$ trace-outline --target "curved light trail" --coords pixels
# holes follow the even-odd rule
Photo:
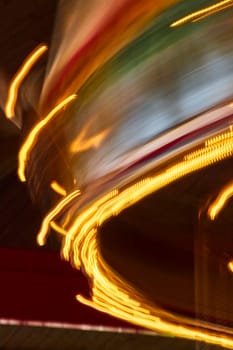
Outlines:
[[[66,190],[56,181],[52,181],[50,185],[50,186],[54,191],[62,196],[66,196],[67,194]]]
[[[49,48],[45,45],[39,45],[38,47],[34,49],[32,53],[27,57],[18,71],[15,75],[10,84],[10,86],[5,106],[5,114],[8,119],[12,119],[14,117],[15,113],[15,107],[18,95],[18,93],[20,86],[27,75],[38,60],[48,49]]]
[[[210,219],[213,220],[215,220],[218,215],[227,203],[229,199],[233,196],[233,184],[231,181],[231,183],[224,187],[224,188],[220,193],[216,199],[211,205],[208,210],[208,214]]]
[[[60,214],[63,209],[78,196],[80,195],[80,190],[76,190],[69,194],[60,201],[46,216],[43,221],[39,232],[37,237],[37,241],[39,245],[44,245],[46,240],[47,235],[52,221],[55,219],[58,214]],[[55,225],[53,223],[53,229]]]
[[[233,349],[233,333],[227,329],[219,326],[214,326],[201,321],[195,321],[168,313],[158,307],[149,305],[143,299],[130,285],[111,270],[99,253],[97,241],[98,228],[111,217],[117,215],[125,209],[131,206],[152,193],[187,175],[227,158],[233,155],[233,135],[232,126],[227,131],[216,137],[211,138],[205,142],[205,145],[190,153],[178,161],[152,176],[146,177],[123,189],[114,189],[82,210],[70,225],[67,231],[59,227],[54,221],[68,204],[79,195],[80,191],[75,191],[64,198],[58,204],[44,219],[37,240],[40,245],[44,245],[50,226],[64,236],[63,255],[66,260],[72,260],[73,265],[78,269],[82,268],[92,283],[92,296],[90,300],[78,294],[77,300],[100,311],[150,329],[159,332],[218,345]]]
[[[152,330],[185,338],[202,341],[227,347],[233,349],[233,333],[219,326],[214,327],[201,321],[198,323],[183,317],[170,314],[169,317],[164,317],[165,312],[155,306],[153,307],[147,304],[127,282],[123,280],[115,273],[111,269],[103,260],[98,250],[97,240],[98,228],[107,220],[111,217],[117,215],[125,209],[131,206],[152,193],[185,176],[229,157],[233,155],[233,134],[231,126],[228,131],[224,133],[218,138],[212,138],[205,143],[204,147],[200,147],[197,151],[192,152],[179,161],[153,176],[146,177],[135,183],[123,189],[116,189],[108,193],[80,212],[68,229],[67,234],[64,238],[63,255],[66,260],[71,259],[76,268],[82,268],[91,281],[92,291],[91,301],[78,294],[77,299],[85,304],[104,312],[138,325],[143,326]]]
[[[21,148],[19,152],[18,159],[18,173],[19,179],[23,182],[27,181],[26,180],[25,170],[26,168],[26,164],[28,160],[31,151],[37,141],[41,131],[45,128],[50,121],[65,107],[75,99],[76,99],[77,95],[73,94],[61,101],[57,106],[52,109],[46,117],[36,124],[36,125],[31,131],[27,137]]]
[[[50,184],[51,188],[64,198],[47,214],[42,223],[37,239],[38,245],[44,245],[49,231],[52,228],[64,237],[64,243],[62,251],[64,258],[71,261],[75,267],[83,270],[91,281],[91,298],[87,299],[81,295],[77,295],[77,300],[100,311],[152,330],[171,335],[205,342],[233,349],[233,332],[221,326],[214,326],[201,321],[196,321],[166,312],[155,305],[149,305],[142,296],[108,266],[100,254],[97,242],[98,228],[111,218],[118,215],[123,211],[151,194],[181,178],[232,156],[233,152],[233,131],[231,126],[226,132],[205,142],[205,145],[188,154],[172,164],[150,176],[146,176],[132,184],[113,189],[79,211],[78,215],[70,223],[68,228],[60,227],[55,221],[80,194],[80,189],[69,193],[55,181]],[[30,132],[20,150],[18,158],[18,175],[21,182],[26,182],[26,167],[32,150],[39,138],[40,134],[57,115],[64,108],[77,98],[77,94],[72,94],[63,100],[48,113]],[[20,85],[35,63],[48,49],[46,45],[40,45],[27,58],[11,82],[5,107],[6,118],[10,119],[14,118],[17,98]],[[76,153],[98,147],[105,139],[112,129],[107,128],[102,131],[91,136],[87,135],[87,130],[83,130],[70,146],[70,153]],[[224,0],[198,11],[192,13],[172,23],[169,27],[175,27],[198,20],[229,7],[233,6],[233,0]],[[233,194],[233,184],[231,184],[221,192],[216,200],[209,209],[208,214],[213,221]],[[94,63],[90,62],[83,75],[75,81],[76,87],[84,82],[99,65],[99,45],[101,54],[103,45],[98,44],[96,48],[96,59]],[[105,62],[115,51],[112,47],[101,62]],[[233,271],[233,265],[231,260],[228,264],[228,269]],[[148,7],[156,7],[148,0]],[[142,12],[140,8],[135,10],[135,14]],[[169,3],[176,3],[176,0],[170,0]]]
[[[132,287],[113,272],[106,264],[98,253],[98,247],[96,237],[97,232],[93,229],[86,235],[85,242],[79,245],[81,255],[83,256],[83,265],[86,272],[92,281],[92,300],[89,300],[81,295],[77,295],[78,301],[97,310],[128,321],[134,324],[169,335],[175,335],[183,338],[206,342],[226,347],[232,349],[233,347],[233,337],[228,335],[220,336],[217,334],[215,329],[204,329],[193,321],[193,325],[181,326],[181,323],[185,323],[185,318],[171,316],[171,321],[166,321],[161,309],[147,305]]]
[[[197,21],[202,19],[217,12],[221,11],[229,7],[233,6],[233,0],[224,0],[217,3],[200,10],[194,12],[186,16],[185,16],[178,20],[174,22],[169,26],[171,27],[175,27],[191,22]]]
[[[55,221],[51,221],[50,224],[51,228],[53,229],[58,233],[62,235],[66,235],[67,233],[67,231],[65,230],[57,224],[56,223]]]

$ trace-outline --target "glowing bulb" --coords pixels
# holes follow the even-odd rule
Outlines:
[[[233,272],[233,260],[232,260],[228,262],[227,267],[230,272]]]

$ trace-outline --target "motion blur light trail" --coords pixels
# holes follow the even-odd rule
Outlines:
[[[25,170],[28,159],[31,151],[38,139],[40,133],[47,125],[57,114],[59,112],[76,98],[77,96],[78,95],[74,94],[61,101],[56,107],[51,110],[49,114],[36,125],[31,131],[27,137],[21,148],[19,152],[18,163],[19,161],[18,168],[18,173],[19,179],[23,182],[27,181],[26,180]]]
[[[98,228],[112,216],[117,215],[125,209],[154,192],[178,179],[233,155],[233,137],[232,126],[229,129],[218,137],[210,138],[205,145],[190,153],[172,165],[152,176],[146,177],[129,186],[111,191],[81,211],[67,230],[61,232],[64,237],[63,255],[65,259],[71,260],[76,268],[82,268],[91,281],[92,291],[92,299],[88,300],[82,296],[78,295],[78,300],[101,311],[150,329],[164,333],[224,346],[228,348],[233,348],[233,334],[220,326],[212,326],[201,321],[194,321],[184,317],[172,315],[155,306],[148,305],[140,295],[125,281],[112,271],[110,267],[106,264],[99,253],[97,241]],[[57,217],[66,204],[78,194],[71,194],[70,199],[64,198],[45,219],[38,237],[39,244],[44,244],[52,220]],[[217,331],[221,334],[216,336]],[[56,228],[53,222],[52,227]]]
[[[79,136],[74,140],[70,146],[70,152],[73,153],[77,153],[85,151],[92,148],[98,148],[99,146],[104,140],[109,133],[111,129],[112,128],[107,128],[93,136],[89,137],[91,138],[86,138],[86,134],[88,130],[88,126],[86,129],[82,130]]]
[[[174,27],[176,27],[185,24],[189,22],[197,21],[202,19],[217,12],[221,11],[229,7],[233,6],[233,1],[231,0],[223,0],[225,1],[221,1],[213,5],[207,7],[203,9],[192,13],[174,22],[169,26]]]
[[[146,0],[142,2],[133,0],[110,1],[87,1],[81,9],[89,16],[82,18],[82,11],[70,11],[77,7],[63,2],[67,15],[57,33],[62,36],[62,42],[56,39],[53,60],[48,66],[39,106],[44,116],[29,133],[19,153],[18,175],[21,181],[26,181],[28,173],[31,193],[41,201],[48,213],[43,220],[37,238],[38,245],[44,245],[50,230],[56,231],[63,239],[62,253],[64,258],[83,271],[89,280],[91,295],[89,299],[79,294],[76,299],[84,304],[111,315],[158,332],[223,346],[233,349],[233,329],[199,319],[195,319],[166,311],[133,288],[131,284],[116,273],[101,253],[100,240],[100,230],[107,221],[163,188],[181,179],[233,156],[232,104],[232,45],[230,26],[232,10],[226,10],[226,16],[216,16],[216,22],[209,20],[182,27],[185,23],[194,22],[232,6],[233,1],[226,0],[214,4],[210,0],[192,2],[188,9],[191,14],[187,16],[187,2],[174,0],[164,1]],[[220,193],[209,212],[211,220],[216,217],[233,192],[231,185]],[[58,113],[76,99],[78,94],[78,100],[54,121]],[[54,204],[58,197],[52,193],[51,189],[61,196],[60,201]],[[79,30],[72,32],[79,22],[76,16],[81,20]],[[48,195],[51,202],[43,194],[49,188]],[[40,177],[41,164],[46,164]],[[46,142],[48,135],[53,137]]]
[[[67,233],[63,228],[56,224],[56,222],[52,221],[50,223],[51,228],[52,228],[58,233],[62,235],[66,235]]]
[[[40,231],[37,238],[37,241],[39,245],[44,245],[45,243],[46,237],[51,223],[61,212],[67,205],[80,195],[80,190],[75,190],[64,198],[47,214],[42,223]]]
[[[34,49],[32,53],[26,58],[21,67],[16,74],[12,80],[8,93],[7,100],[5,106],[5,114],[8,119],[12,119],[15,115],[15,107],[20,86],[27,75],[38,60],[47,50],[49,48],[45,45],[39,45],[38,47]]]
[[[52,181],[50,185],[50,186],[54,191],[62,196],[66,196],[67,194],[66,190],[59,184],[55,181]]]
[[[193,172],[220,161],[232,155],[233,153],[233,136],[232,127],[230,127],[228,131],[222,134],[219,138],[219,142],[212,143],[212,138],[204,144],[206,145],[200,148],[196,151],[190,153],[182,160],[169,167],[152,177],[144,178],[122,191],[116,190],[108,194],[98,201],[79,215],[70,229],[66,238],[65,245],[63,249],[63,253],[66,259],[69,255],[70,245],[77,233],[80,238],[87,230],[101,225],[110,217],[118,214],[123,210],[139,201],[153,192]],[[84,227],[84,231],[82,231],[82,227]]]
[[[216,335],[216,330],[202,329],[198,324],[199,322],[192,321],[193,326],[182,326],[177,323],[185,324],[188,320],[183,319],[170,315],[171,321],[167,321],[162,310],[158,308],[148,306],[133,288],[111,271],[111,269],[106,265],[101,257],[98,253],[98,247],[96,239],[96,232],[93,228],[87,235],[85,241],[80,247],[81,251],[80,253],[85,259],[85,268],[93,284],[92,291],[93,295],[91,301],[80,295],[77,295],[77,300],[88,306],[92,307],[99,311],[102,311],[130,322],[165,334],[174,335],[184,338],[202,341],[232,349],[233,347],[233,338],[227,335],[222,336]]]
[[[220,212],[224,207],[229,199],[233,196],[233,183],[230,183],[222,190],[216,199],[211,205],[208,210],[208,214],[211,220],[214,220]]]
[[[42,95],[44,101],[53,101],[55,97],[60,94],[69,94],[81,87],[94,72],[118,52],[143,30],[149,23],[156,16],[173,4],[178,2],[178,0],[146,0],[142,1],[129,0],[113,1],[115,0],[103,1],[86,0],[83,2],[74,2],[71,4],[68,2],[64,2],[61,11],[70,12],[66,22],[70,25],[63,29],[63,37],[56,38],[61,42],[52,66],[46,80]],[[78,35],[69,35],[77,30],[77,23],[79,23],[78,30]],[[86,18],[82,15],[86,13]]]

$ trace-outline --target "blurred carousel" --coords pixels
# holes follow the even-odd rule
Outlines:
[[[26,59],[12,80],[5,105],[6,116],[20,129],[21,146],[18,156],[18,175],[21,182],[26,182],[33,202],[38,206],[43,217],[36,239],[39,245],[52,244],[61,248],[62,257],[85,275],[89,283],[89,291],[84,295],[77,290],[77,301],[105,313],[162,335],[184,338],[194,341],[199,350],[213,346],[233,349],[233,305],[230,297],[233,287],[233,255],[232,212],[233,180],[232,176],[233,134],[233,54],[232,28],[233,1],[196,0],[188,2],[184,0],[157,1],[113,0],[72,1],[60,1],[52,41],[49,46],[39,45]]]

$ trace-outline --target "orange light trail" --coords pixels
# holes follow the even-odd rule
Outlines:
[[[217,216],[224,207],[228,201],[233,195],[233,184],[232,182],[226,186],[220,193],[216,199],[211,205],[208,210],[208,214],[210,219],[213,220],[215,220]]]
[[[5,106],[5,114],[8,119],[12,119],[14,117],[15,113],[15,106],[17,99],[20,86],[27,75],[32,68],[38,60],[48,49],[49,48],[45,45],[39,45],[38,47],[34,49],[32,53],[27,57],[20,68],[11,81]]]
[[[66,235],[67,234],[66,230],[65,230],[57,224],[55,223],[57,222],[51,221],[50,224],[51,228],[52,228],[58,233],[62,235]]]
[[[87,130],[84,129],[80,134],[76,140],[74,140],[70,147],[70,151],[71,153],[75,153],[85,151],[92,148],[98,148],[99,146],[104,140],[109,133],[111,128],[107,128],[97,134],[86,139],[85,140],[85,135],[87,131]]]
[[[233,146],[232,142],[233,138],[233,133],[230,127],[230,132],[223,133],[219,143],[209,145],[213,138],[206,142],[204,147],[200,148],[198,151],[192,152],[188,155],[180,162],[176,163],[153,177],[147,177],[132,185],[130,187],[118,194],[118,190],[115,191],[116,196],[111,200],[108,199],[102,208],[93,216],[93,210],[100,206],[100,202],[94,203],[94,206],[84,211],[83,217],[79,215],[77,221],[78,226],[74,225],[67,236],[67,240],[81,230],[80,227],[88,220],[87,224],[90,226],[95,225],[99,226],[109,218],[114,215],[118,215],[121,211],[127,208],[153,192],[156,191],[180,178],[232,155],[233,151]],[[68,257],[69,244],[67,243],[64,247],[64,255]]]
[[[54,191],[62,196],[66,196],[67,194],[66,190],[59,184],[55,181],[52,181],[50,185],[50,186]]]
[[[233,6],[233,0],[225,0],[217,3],[208,7],[202,9],[198,11],[196,11],[174,22],[169,26],[172,27],[176,27],[187,23],[188,22],[192,22],[200,20],[206,17],[215,13],[223,10],[229,7]]]
[[[162,310],[156,307],[152,307],[144,302],[143,297],[138,294],[127,282],[119,278],[103,260],[98,251],[98,247],[96,239],[96,230],[91,230],[88,235],[88,243],[79,248],[85,249],[85,265],[93,282],[92,291],[93,295],[91,301],[81,295],[76,296],[78,301],[97,310],[128,321],[132,323],[158,332],[194,340],[207,342],[211,344],[217,344],[232,349],[233,347],[233,339],[228,335],[220,336],[216,334],[216,327],[210,330],[206,329],[201,329],[193,320],[193,325],[182,326],[178,323],[184,322],[185,318],[182,319],[170,314],[171,321],[166,321]],[[170,315],[167,313],[167,317]]]
[[[54,108],[50,111],[48,115],[37,124],[36,125],[31,131],[27,137],[25,142],[23,144],[19,152],[18,161],[18,174],[19,178],[22,182],[26,182],[26,177],[25,173],[26,165],[27,162],[31,151],[37,141],[41,131],[47,126],[47,125],[57,114],[59,112],[76,98],[78,96],[75,94],[73,94],[62,101]]]
[[[46,241],[46,239],[50,226],[51,223],[62,210],[71,202],[78,196],[80,195],[80,191],[79,190],[75,190],[75,191],[66,196],[62,201],[61,201],[47,214],[43,220],[40,230],[37,236],[37,241],[39,245],[44,245]],[[54,223],[53,226],[54,228]]]
[[[116,189],[99,198],[80,212],[72,223],[64,237],[63,255],[66,260],[70,259],[76,268],[82,268],[92,281],[92,296],[90,301],[79,295],[77,299],[85,304],[104,312],[130,322],[159,332],[218,345],[233,349],[233,335],[219,326],[213,326],[201,321],[194,321],[187,318],[167,313],[155,306],[148,305],[142,297],[125,281],[120,278],[104,261],[99,252],[97,242],[98,228],[111,217],[117,215],[125,209],[131,206],[152,193],[187,175],[213,164],[233,155],[233,139],[232,128],[217,139],[212,138],[196,151],[189,154],[164,170],[143,179],[123,189]],[[222,334],[216,334],[216,330]]]

